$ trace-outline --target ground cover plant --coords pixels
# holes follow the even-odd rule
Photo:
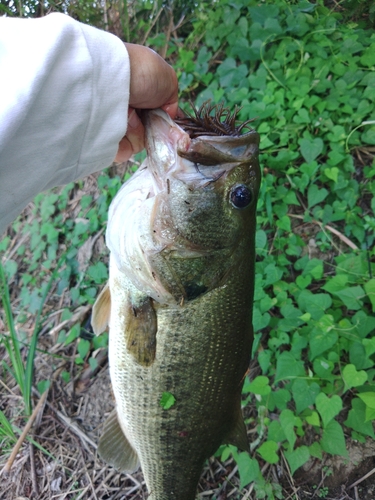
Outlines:
[[[198,106],[208,99],[223,101],[231,108],[241,105],[240,119],[254,118],[253,127],[260,133],[263,179],[258,205],[256,284],[254,307],[254,359],[244,387],[243,403],[252,442],[250,456],[225,445],[216,454],[229,467],[219,488],[205,481],[212,498],[278,498],[356,498],[356,487],[339,465],[349,472],[354,467],[353,448],[369,449],[368,456],[374,456],[375,382],[374,358],[375,352],[375,217],[375,33],[372,27],[374,12],[361,6],[359,13],[325,2],[220,0],[214,4],[189,4],[194,14],[184,19],[184,4],[170,2],[168,11],[161,3],[139,2],[121,25],[113,23],[113,30],[119,34],[139,32],[142,39],[168,57],[178,72],[183,106],[189,109],[189,99]],[[31,373],[26,358],[39,334],[39,354],[46,349],[42,336],[55,327],[53,339],[58,347],[49,363],[63,367],[58,379],[67,386],[87,368],[93,373],[99,367],[98,354],[106,346],[106,337],[92,339],[81,331],[88,312],[107,277],[107,260],[103,237],[109,203],[130,171],[111,169],[97,177],[97,184],[84,182],[38,196],[21,218],[14,223],[0,243],[9,295],[2,279],[4,332],[2,342],[8,353],[3,363],[3,379],[15,378],[25,402],[10,412],[4,403],[0,409],[0,439],[2,450],[11,450],[24,415],[30,414]],[[360,498],[374,498],[371,488],[362,481]],[[369,458],[361,472],[374,472],[374,463]],[[321,474],[314,484],[306,485],[307,475],[316,478],[316,469]],[[24,388],[21,382],[27,369],[29,374]],[[239,478],[231,474],[238,469]],[[17,334],[11,328],[14,320]]]

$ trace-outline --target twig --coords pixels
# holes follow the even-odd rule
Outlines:
[[[358,490],[356,486],[355,485],[354,489],[355,495],[355,500],[361,500],[359,499]]]
[[[46,390],[41,397],[39,401],[31,415],[25,427],[14,448],[2,471],[2,475],[8,475],[18,452],[30,429],[40,409],[44,403],[48,394],[48,390]]]
[[[159,11],[156,15],[155,17],[152,21],[149,27],[140,44],[141,45],[145,45],[147,39],[150,33],[164,9],[162,6]]]
[[[31,471],[31,475],[33,490],[36,496],[40,495],[39,494],[38,484],[36,476],[35,464],[35,460],[34,447],[33,443],[30,443],[29,446],[30,467]]]
[[[46,403],[49,408],[53,410],[53,411],[57,416],[66,426],[69,429],[79,437],[81,438],[81,440],[89,444],[96,450],[97,448],[97,444],[90,439],[78,426],[72,419],[64,415],[52,405],[52,404],[47,401]]]
[[[322,230],[326,229],[337,236],[337,237],[351,248],[354,250],[358,250],[358,247],[350,240],[344,235],[334,228],[328,225],[324,225],[318,221],[314,220],[312,220],[308,222],[310,222],[314,223],[320,226]],[[299,215],[293,214],[286,214],[290,217],[299,219],[303,220],[304,218],[305,217]]]
[[[286,459],[282,450],[281,449],[281,454],[287,471],[289,476],[288,479],[289,482],[292,488],[294,493],[297,500],[299,499],[298,492],[299,488],[296,488],[294,482],[289,466],[289,465]],[[289,498],[292,496],[290,495],[288,498]]]
[[[82,306],[78,308],[77,309],[71,318],[68,319],[63,321],[49,331],[49,335],[53,336],[53,335],[57,333],[68,324],[72,325],[75,324],[80,321],[81,318],[87,314],[92,307],[91,305],[87,306]]]
[[[351,485],[350,485],[348,489],[354,488],[355,487],[363,481],[375,473],[375,468],[374,468],[365,475],[361,478],[359,479]]]

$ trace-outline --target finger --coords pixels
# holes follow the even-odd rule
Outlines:
[[[144,127],[141,121],[136,113],[134,109],[129,108],[128,127],[126,135],[122,139],[119,144],[119,148],[115,160],[117,162],[123,162],[128,161],[131,156],[143,150],[145,146],[144,143]]]
[[[175,118],[178,112],[178,103],[177,101],[175,102],[170,104],[166,104],[160,107],[164,110],[164,111],[168,113],[169,116],[173,119]]]

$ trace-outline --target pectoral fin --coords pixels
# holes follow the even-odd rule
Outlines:
[[[136,452],[129,442],[122,430],[119,423],[116,410],[114,410],[105,422],[103,434],[100,438],[98,448],[98,452],[105,462],[113,466],[120,471],[130,473],[135,472],[139,467],[139,460]]]
[[[240,405],[239,403],[238,407],[232,428],[222,443],[227,444],[232,444],[238,448],[243,451],[250,451],[245,423],[244,422]]]
[[[157,317],[150,298],[146,297],[140,303],[139,299],[136,303],[129,302],[126,314],[126,326],[125,330],[127,350],[132,354],[137,362],[144,366],[150,366],[155,359],[156,349]]]
[[[111,308],[111,297],[108,282],[97,298],[92,311],[92,317],[91,321],[93,329],[95,335],[99,335],[106,330],[109,324]]]

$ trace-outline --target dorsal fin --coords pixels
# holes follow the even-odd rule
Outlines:
[[[118,420],[116,408],[111,413],[105,423],[103,433],[99,441],[98,452],[105,462],[113,466],[120,471],[130,473],[135,472],[139,467],[139,460],[136,452],[129,442],[121,428]]]
[[[111,298],[110,291],[108,283],[107,283],[97,298],[92,311],[92,317],[91,321],[94,333],[98,335],[105,331],[109,325],[111,308]]]

